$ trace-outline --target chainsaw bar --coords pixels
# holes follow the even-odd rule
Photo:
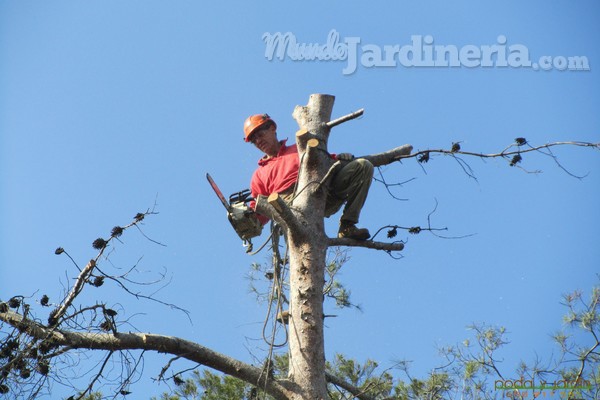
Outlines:
[[[217,196],[220,200],[228,212],[232,212],[232,208],[230,204],[227,201],[219,188],[215,182],[212,178],[208,172],[206,175],[207,179]]]

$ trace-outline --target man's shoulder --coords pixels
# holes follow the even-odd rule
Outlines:
[[[290,145],[283,145],[285,146],[283,154],[297,153],[298,152],[296,143],[294,143]]]

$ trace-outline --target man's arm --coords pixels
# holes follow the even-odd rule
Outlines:
[[[266,191],[263,186],[258,176],[257,172],[255,172],[252,177],[250,185],[250,188],[252,196],[255,200],[259,195],[267,195],[269,194],[264,194]],[[270,219],[262,214],[256,213],[256,216],[263,226],[264,225],[269,222]],[[254,200],[249,203],[250,207],[254,210],[256,209],[256,201]]]

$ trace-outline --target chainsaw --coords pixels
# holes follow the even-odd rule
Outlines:
[[[262,225],[258,219],[255,212],[249,207],[248,203],[253,200],[249,189],[245,189],[239,192],[231,194],[228,202],[208,172],[206,175],[208,181],[219,199],[227,211],[227,217],[235,231],[242,240],[247,253],[252,251],[252,244],[251,239],[260,235],[262,231]]]

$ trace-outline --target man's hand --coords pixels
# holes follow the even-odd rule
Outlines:
[[[350,161],[354,160],[354,155],[350,153],[341,153],[337,155],[337,159],[341,161]]]

